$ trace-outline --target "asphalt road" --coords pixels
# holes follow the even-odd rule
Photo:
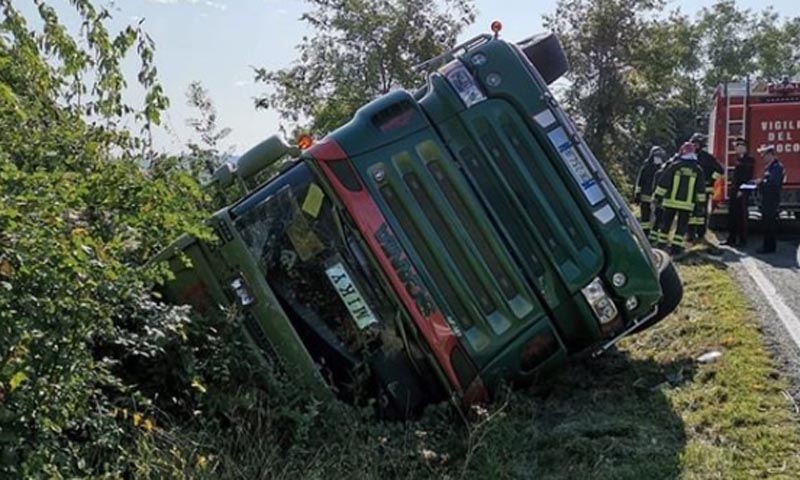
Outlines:
[[[793,386],[791,394],[797,404],[800,405],[800,223],[783,224],[779,239],[777,252],[772,254],[759,254],[755,252],[761,247],[762,237],[757,233],[751,234],[747,247],[741,248],[722,247],[722,260],[728,267],[742,287],[757,315],[761,320],[767,343],[781,365],[781,369],[792,381]],[[725,233],[719,233],[719,238],[725,238]]]

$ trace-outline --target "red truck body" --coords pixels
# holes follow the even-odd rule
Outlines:
[[[778,157],[785,167],[786,181],[782,194],[781,209],[789,211],[800,211],[800,83],[786,81],[775,84],[745,81],[727,83],[719,86],[713,96],[713,103],[709,121],[709,150],[725,168],[725,174],[723,188],[724,204],[730,196],[730,183],[737,159],[733,141],[740,136],[746,138],[750,146],[751,155],[756,159],[754,177],[759,179],[765,167],[763,158],[757,153],[757,149],[766,145],[775,145]]]

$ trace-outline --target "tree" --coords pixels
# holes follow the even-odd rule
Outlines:
[[[757,14],[748,9],[739,9],[734,0],[721,0],[710,7],[704,8],[699,14],[696,26],[699,36],[703,39],[700,52],[703,62],[703,84],[709,90],[726,81],[741,80],[748,76],[769,81],[778,81],[785,75],[793,76],[800,72],[797,63],[800,52],[800,18],[782,19],[770,6]]]
[[[207,91],[200,82],[195,81],[190,84],[186,92],[187,104],[197,110],[199,117],[186,119],[187,125],[191,127],[199,137],[199,143],[191,141],[186,145],[190,151],[187,166],[195,178],[200,178],[206,175],[211,175],[220,164],[225,153],[220,150],[220,142],[226,138],[231,132],[231,128],[220,128],[217,123],[217,112],[214,104]]]
[[[753,16],[749,10],[739,10],[734,0],[723,0],[709,7],[705,8],[700,12],[696,26],[698,34],[702,40],[700,45],[703,62],[703,83],[706,88],[712,89],[724,81],[738,80],[756,71],[756,44],[753,38],[754,29]]]
[[[130,477],[135,470],[135,444],[145,430],[131,422],[127,412],[147,413],[151,431],[155,395],[148,394],[147,379],[156,377],[180,357],[166,354],[172,349],[191,362],[194,357],[187,337],[193,333],[186,312],[158,303],[149,290],[160,273],[139,267],[179,231],[205,232],[200,225],[202,194],[196,183],[184,173],[159,174],[139,168],[144,157],[150,157],[149,134],[167,104],[155,73],[153,43],[138,25],[111,31],[109,13],[86,0],[73,0],[63,8],[74,8],[82,23],[77,33],[71,33],[46,0],[36,0],[34,18],[26,18],[10,0],[0,0],[0,241],[0,478],[61,478]],[[138,80],[145,92],[143,104],[133,105],[124,99],[126,81],[120,66],[127,59],[140,61]],[[187,376],[186,369],[172,368],[170,380],[177,392],[174,398],[191,398],[191,387],[174,379]],[[113,414],[124,409],[127,422]],[[131,363],[153,368],[126,369]],[[211,340],[203,330],[202,346]]]
[[[554,14],[545,17],[545,25],[559,35],[570,63],[564,98],[567,108],[578,121],[588,145],[605,164],[620,187],[624,187],[623,169],[630,171],[651,142],[674,134],[675,126],[670,116],[671,98],[679,90],[687,71],[693,67],[692,45],[695,39],[686,18],[678,14],[659,19],[664,6],[662,0],[560,0]]]
[[[757,22],[754,41],[757,53],[756,63],[758,73],[762,79],[773,82],[782,80],[784,76],[794,77],[800,73],[800,18],[782,19],[770,7],[761,14]]]
[[[747,76],[773,81],[799,72],[797,64],[800,27],[799,19],[783,20],[770,7],[758,14],[738,8],[734,0],[722,0],[702,10],[694,20],[678,12],[664,13],[665,2],[659,0],[560,0],[554,14],[546,17],[546,25],[559,34],[571,64],[564,98],[567,108],[576,117],[590,146],[612,172],[612,176],[620,186],[632,175],[651,146],[655,143],[673,151],[699,127],[697,119],[707,113],[711,93],[721,82],[740,80]]]
[[[256,100],[256,108],[274,109],[292,126],[318,133],[327,132],[343,123],[364,103],[395,88],[411,88],[423,79],[412,67],[452,47],[462,30],[474,21],[474,10],[471,0],[445,0],[438,2],[423,0],[306,0],[313,8],[301,17],[314,31],[313,37],[305,37],[298,47],[299,57],[289,68],[272,71],[256,68],[256,81],[263,83],[271,89]]]

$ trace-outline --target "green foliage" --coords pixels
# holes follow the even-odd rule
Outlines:
[[[445,404],[430,408],[419,422],[386,424],[375,422],[370,411],[314,402],[281,373],[254,370],[234,316],[227,312],[200,318],[185,308],[164,305],[152,288],[167,272],[142,265],[181,231],[208,238],[202,223],[211,201],[177,159],[152,155],[148,136],[167,104],[153,65],[153,43],[138,26],[110,33],[107,12],[84,0],[70,1],[83,20],[82,31],[71,35],[44,0],[36,0],[42,28],[35,32],[8,0],[0,0],[0,305],[0,478],[372,478],[578,476],[650,478],[659,473],[696,475],[748,473],[757,476],[796,466],[797,431],[779,393],[784,386],[768,374],[771,367],[756,331],[728,278],[709,267],[684,272],[698,283],[688,294],[688,307],[671,321],[692,317],[685,330],[665,328],[645,337],[632,354],[607,357],[593,367],[579,366],[561,376],[542,381],[534,395],[519,392],[489,411],[477,410],[469,424]],[[627,124],[655,137],[672,135],[668,122],[680,125],[683,109],[661,113],[653,89],[678,88],[673,98],[688,110],[701,103],[699,90],[686,78],[694,59],[670,32],[638,18],[654,29],[650,46],[618,54],[636,68],[619,77],[626,98],[648,100],[636,105],[648,122]],[[637,378],[656,379],[687,362],[681,359],[709,346],[709,341],[729,347],[730,362],[706,368],[669,393],[638,386]],[[143,106],[126,104],[122,59],[135,51],[142,63],[138,80],[146,92]],[[210,150],[223,131],[214,129],[213,106],[199,87],[195,99],[203,112],[198,124],[210,137],[201,139]],[[658,45],[672,45],[686,72],[655,62]],[[339,33],[343,20],[362,19],[362,12],[318,18]],[[348,111],[333,101],[318,128]],[[431,42],[431,52],[453,40],[456,29]],[[675,33],[688,31],[687,20],[678,16],[668,25]],[[681,88],[659,85],[658,78],[672,78]],[[706,306],[710,290],[725,301]],[[406,66],[419,59],[398,53]],[[429,33],[438,25],[418,19]],[[743,378],[754,388],[737,388]],[[138,132],[122,128],[132,120]],[[725,402],[708,393],[720,391]],[[412,81],[397,75],[392,82]]]
[[[423,0],[307,0],[313,9],[301,17],[315,33],[311,38],[305,38],[298,46],[299,58],[290,68],[273,71],[256,68],[256,81],[265,83],[272,90],[255,100],[257,108],[274,108],[289,125],[318,134],[327,132],[346,122],[359,107],[376,97],[398,87],[410,88],[421,85],[422,77],[411,67],[437,55],[455,43],[457,37],[474,19],[474,8],[471,0],[446,0],[440,3]]]
[[[206,235],[199,226],[206,200],[195,181],[180,172],[141,170],[142,151],[149,143],[149,130],[167,104],[155,75],[152,43],[139,28],[129,27],[114,35],[106,27],[109,14],[85,1],[71,2],[84,21],[80,35],[72,37],[46,2],[36,1],[43,29],[35,31],[9,1],[0,1],[2,13],[0,48],[0,227],[0,475],[19,478],[123,475],[131,470],[130,446],[158,424],[158,412],[167,411],[168,401],[199,403],[188,379],[218,373],[219,365],[209,368],[205,349],[230,332],[217,325],[212,335],[199,329],[210,327],[192,319],[184,309],[160,305],[149,290],[161,273],[138,268],[179,231]],[[138,108],[127,105],[122,97],[126,84],[119,66],[134,45],[142,64],[139,80],[146,92],[146,103]],[[142,137],[119,127],[132,117],[142,126]],[[170,396],[162,399],[166,384],[175,389]]]
[[[677,133],[670,110],[676,102],[671,97],[679,87],[683,73],[691,67],[695,57],[691,54],[695,38],[686,18],[676,13],[664,20],[657,17],[664,7],[662,0],[564,0],[559,3],[555,12],[545,18],[546,26],[559,34],[570,62],[569,83],[565,91],[565,102],[572,115],[577,118],[589,146],[604,163],[619,186],[626,185],[624,171],[633,169],[641,152],[649,148],[644,142],[665,141]]]
[[[666,3],[660,0],[561,0],[553,14],[546,17],[546,26],[559,34],[570,61],[569,83],[564,90],[565,104],[578,121],[591,148],[612,172],[614,180],[623,187],[635,173],[652,145],[659,145],[673,151],[700,127],[698,119],[708,113],[710,94],[721,82],[739,80],[747,76],[772,80],[797,73],[800,19],[781,19],[770,7],[758,14],[740,9],[733,0],[722,0],[702,10],[694,20],[678,12],[664,12]]]
[[[217,121],[217,112],[213,101],[206,90],[200,82],[192,82],[186,91],[187,104],[196,110],[200,117],[187,119],[187,123],[199,137],[199,142],[188,142],[189,154],[185,165],[195,178],[206,179],[222,164],[224,152],[220,150],[220,142],[226,138],[231,132],[230,128],[219,128]]]
[[[734,0],[722,0],[709,7],[705,8],[700,12],[695,26],[698,38],[702,39],[698,53],[703,63],[698,71],[706,88],[712,89],[725,81],[741,80],[748,76],[769,81],[777,81],[786,75],[792,76],[798,73],[797,59],[800,54],[800,18],[783,19],[770,7],[757,13],[747,9],[740,9]]]

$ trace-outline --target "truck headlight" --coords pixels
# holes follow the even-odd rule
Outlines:
[[[618,315],[617,307],[607,294],[603,286],[602,282],[599,278],[595,278],[581,290],[584,297],[591,307],[598,319],[601,325],[607,324],[613,321]]]
[[[635,310],[638,306],[639,302],[636,296],[632,296],[628,298],[627,299],[625,305],[628,310],[631,311]]]

